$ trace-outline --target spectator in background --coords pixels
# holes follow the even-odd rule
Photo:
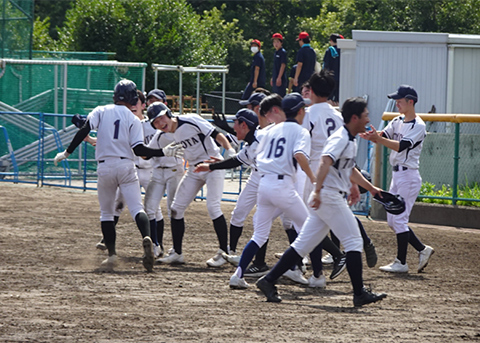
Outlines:
[[[146,101],[146,105],[147,107],[154,103],[159,101],[165,104],[167,104],[167,99],[166,94],[163,90],[157,89],[153,89],[147,94]]]
[[[291,69],[290,72],[289,77],[289,81],[288,85],[287,94],[291,93],[293,88],[293,84],[295,76],[297,65],[296,63]]]
[[[270,83],[273,93],[277,93],[282,97],[284,97],[286,93],[287,83],[286,71],[287,57],[287,53],[283,47],[283,36],[279,33],[275,33],[272,37],[273,41],[273,45],[275,49],[272,76]]]
[[[329,97],[330,101],[333,106],[338,106],[339,98],[339,91],[340,69],[340,49],[337,48],[337,39],[345,39],[342,35],[335,33],[330,35],[330,39],[329,42],[331,46],[326,50],[323,61],[324,62],[323,69],[329,70],[333,72],[333,76],[336,84],[334,89],[332,93]]]
[[[310,76],[314,73],[315,69],[316,61],[316,54],[314,50],[310,45],[310,38],[308,32],[301,32],[296,40],[299,42],[300,48],[297,54],[296,60],[297,66],[293,82],[293,91],[300,93],[301,91],[301,87],[305,82],[309,80]]]
[[[255,89],[259,87],[265,88],[266,73],[265,68],[265,61],[263,56],[260,50],[261,48],[261,44],[259,40],[255,39],[251,41],[251,51],[253,54],[253,58],[251,67],[251,71],[250,80],[245,89],[242,95],[242,100],[245,100],[249,98],[253,91]]]

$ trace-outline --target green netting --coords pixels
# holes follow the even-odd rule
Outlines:
[[[32,38],[33,26],[34,0],[0,0],[0,29],[1,33],[0,38],[0,53],[1,58],[32,58]]]

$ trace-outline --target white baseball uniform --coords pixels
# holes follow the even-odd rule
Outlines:
[[[309,209],[309,214],[297,238],[291,245],[300,256],[304,257],[314,249],[326,236],[331,229],[343,245],[346,252],[353,251],[362,252],[363,246],[363,241],[355,218],[347,203],[346,196],[349,191],[351,186],[350,177],[352,170],[355,166],[355,160],[357,148],[355,138],[348,131],[345,126],[341,128],[331,135],[327,140],[323,151],[322,156],[329,156],[334,162],[329,171],[323,183],[320,195],[321,204],[317,210]]]
[[[183,175],[184,170],[183,165],[183,161],[181,158],[165,157],[155,157],[151,159],[153,170],[151,181],[148,185],[145,196],[145,209],[148,216],[149,220],[155,219],[159,221],[163,219],[162,212],[157,210],[166,190],[167,194],[167,206],[169,218],[171,214],[170,211],[177,187]],[[175,141],[173,133],[167,133],[157,130],[157,131],[146,147],[154,149],[160,149]]]
[[[409,231],[408,224],[409,218],[412,208],[421,188],[422,183],[422,179],[419,172],[419,160],[424,140],[426,136],[426,126],[423,120],[418,116],[412,121],[408,122],[404,122],[404,116],[398,116],[392,120],[382,132],[386,138],[398,141],[407,141],[411,146],[400,152],[390,150],[390,163],[392,166],[392,178],[389,191],[394,194],[399,194],[404,198],[406,210],[401,215],[393,215],[387,212],[387,219],[389,226],[393,229],[396,234]]]
[[[215,144],[214,139],[210,136],[215,129],[208,121],[196,114],[188,114],[177,117],[178,125],[174,133],[174,141],[184,146],[184,157],[189,165],[178,186],[177,191],[171,209],[172,218],[177,219],[182,219],[186,209],[203,185],[207,184],[207,207],[211,220],[215,219],[223,215],[221,208],[221,200],[223,193],[223,186],[225,175],[225,170],[218,170],[196,173],[194,171],[196,165],[213,157],[223,160],[219,147]]]
[[[135,169],[133,147],[143,143],[144,139],[141,121],[125,106],[112,104],[95,108],[87,117],[91,130],[97,130],[97,140],[95,152],[97,163],[98,183],[97,188],[101,214],[100,221],[113,221],[115,213],[115,195],[118,187],[125,195],[125,200],[134,219],[139,212],[144,212],[141,197],[139,182]]]
[[[257,199],[257,210],[254,220],[254,231],[252,239],[260,248],[268,239],[272,223],[272,213],[279,210],[292,220],[297,230],[301,227],[308,214],[308,210],[295,189],[296,161],[294,155],[302,152],[308,159],[310,148],[310,138],[308,132],[295,121],[288,120],[276,125],[266,132],[258,147],[257,164],[259,172],[262,176],[259,185]]]

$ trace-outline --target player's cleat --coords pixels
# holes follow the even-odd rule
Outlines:
[[[103,238],[101,241],[96,244],[96,248],[103,251],[107,250],[107,248],[105,244]]]
[[[143,264],[144,268],[149,272],[152,272],[154,263],[154,257],[153,244],[151,238],[147,236],[143,238],[143,250],[144,248]]]
[[[230,288],[235,289],[245,289],[249,288],[249,284],[242,278],[239,277],[235,274],[234,273],[231,277],[229,282]]]
[[[377,262],[377,256],[376,252],[375,247],[372,241],[370,241],[370,243],[364,246],[365,255],[368,268],[374,268]]]
[[[267,302],[274,302],[278,303],[282,300],[280,296],[278,294],[277,288],[274,283],[272,283],[266,280],[264,275],[258,281],[257,279],[256,285],[264,294],[267,298]]]
[[[419,260],[418,273],[422,272],[423,270],[427,265],[429,261],[429,260],[434,253],[434,249],[430,246],[426,245],[424,249],[423,250],[419,252]]]
[[[231,254],[229,254],[223,253],[222,256],[225,260],[234,266],[237,267],[239,263],[241,256],[242,255],[237,255],[233,254],[235,253],[234,251],[230,251]]]
[[[323,274],[316,278],[313,274],[308,280],[308,286],[312,288],[322,288],[322,289],[326,288],[326,279],[324,275]]]
[[[383,266],[382,265],[379,269],[386,272],[397,273],[407,273],[408,271],[408,265],[407,263],[403,264],[396,258],[393,262],[387,265]]]
[[[267,264],[261,265],[263,266],[258,266],[252,263],[247,269],[244,273],[244,276],[253,277],[259,277],[264,275],[268,273],[270,269]]]
[[[219,249],[215,255],[215,256],[206,261],[207,265],[211,267],[219,267],[226,263],[227,261],[223,256],[223,255],[225,252],[223,250]]]
[[[156,262],[160,263],[171,264],[181,264],[185,263],[184,260],[183,254],[180,254],[176,253],[174,249],[170,249],[168,254],[165,257],[157,259]]]
[[[107,270],[112,270],[116,265],[117,267],[117,256],[115,255],[111,255],[101,263],[101,267]]]
[[[362,294],[360,295],[354,295],[353,302],[355,307],[359,307],[367,304],[376,302],[381,300],[387,297],[387,294],[383,293],[375,293],[371,291],[372,290],[364,287],[362,290]]]
[[[323,260],[321,260],[323,264],[332,264],[334,263],[333,256],[329,253],[325,255],[322,259]]]
[[[162,255],[163,257],[163,249],[159,246],[161,245],[156,245],[155,243],[153,247],[154,253],[154,258],[156,259],[161,257]]]
[[[302,271],[298,268],[293,269],[295,270],[288,269],[283,275],[283,276],[288,278],[293,281],[300,284],[307,285],[309,284],[308,280],[304,277]]]
[[[346,256],[345,254],[338,258],[334,258],[334,264],[333,269],[331,273],[330,278],[332,280],[338,277],[346,268]]]

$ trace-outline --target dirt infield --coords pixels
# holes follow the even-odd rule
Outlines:
[[[351,288],[347,273],[328,283],[326,290],[315,290],[281,279],[278,289],[284,299],[281,304],[268,303],[254,285],[254,279],[246,279],[253,286],[249,290],[233,291],[227,285],[234,268],[230,266],[215,269],[207,268],[205,261],[217,251],[216,237],[204,202],[194,202],[187,212],[184,251],[187,264],[180,266],[156,266],[153,273],[146,273],[141,262],[141,237],[127,211],[123,214],[117,227],[117,252],[122,264],[113,272],[102,272],[97,269],[106,254],[94,248],[100,237],[98,201],[95,193],[0,183],[0,342],[369,342],[457,342],[480,341],[480,231],[418,225],[413,226],[418,236],[437,250],[424,273],[416,274],[417,255],[410,246],[408,260],[411,272],[405,275],[392,275],[364,266],[364,280],[376,290],[387,292],[389,296],[381,302],[357,309],[353,307]],[[396,238],[384,222],[369,221],[362,219],[377,248],[380,265],[391,262],[395,254]],[[279,222],[274,223],[266,261],[271,265],[275,263],[274,253],[283,251],[287,246],[286,236]],[[244,245],[251,236],[251,217],[239,244]],[[223,209],[228,221],[234,203],[223,203]],[[171,236],[168,228],[165,237],[166,247],[170,246]]]

